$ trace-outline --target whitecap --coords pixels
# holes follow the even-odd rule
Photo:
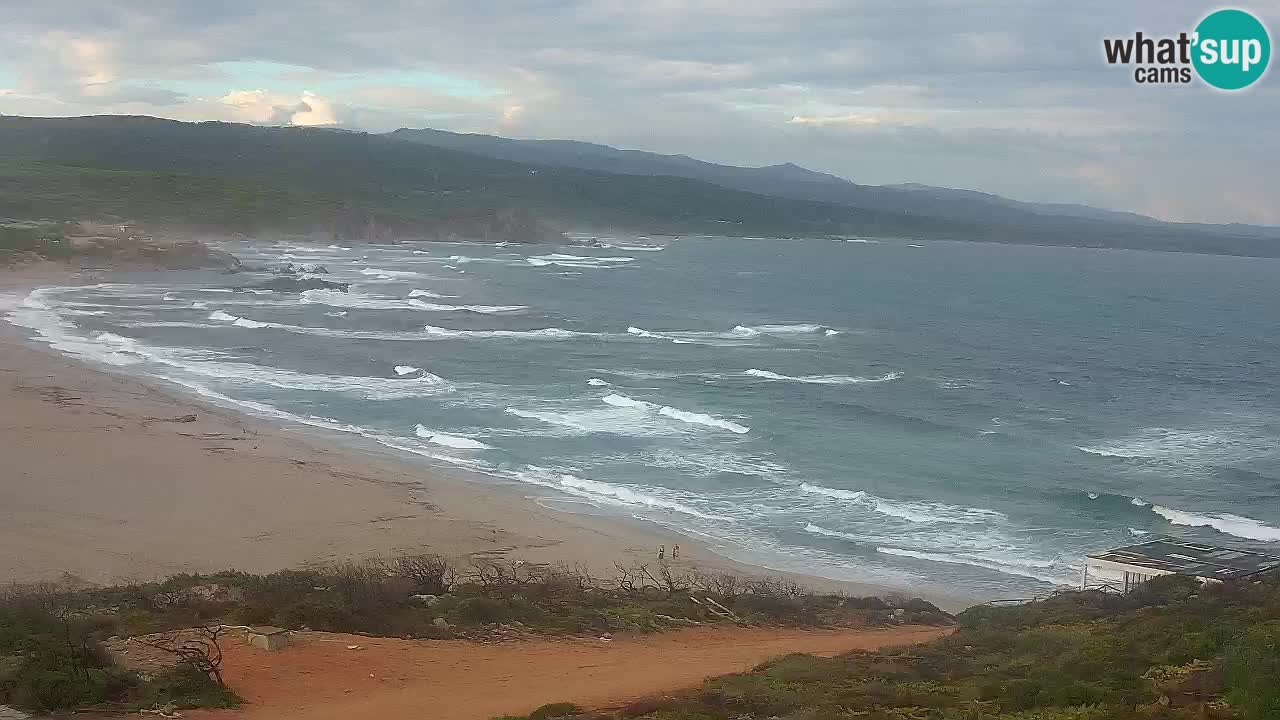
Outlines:
[[[394,367],[395,374],[402,376],[411,374],[422,371],[417,367],[405,365],[398,365]]]
[[[752,368],[743,372],[746,375],[769,380],[817,384],[855,384],[888,382],[903,377],[901,372],[892,372],[876,377],[869,377],[834,375],[818,375],[796,376],[785,375],[771,371]]]
[[[883,554],[905,557],[933,562],[965,565],[982,568],[1005,574],[1030,578],[1055,585],[1066,586],[1075,585],[1072,579],[1058,577],[1018,564],[1012,564],[966,553],[939,553],[884,546],[877,546],[876,551]]]
[[[601,379],[592,377],[587,380],[587,384],[591,386],[608,386],[609,383]]]
[[[1259,520],[1229,513],[1213,514],[1199,514],[1152,504],[1150,509],[1174,525],[1197,527],[1210,527],[1222,533],[1248,539],[1269,542],[1280,542],[1280,528],[1271,526]]]
[[[376,268],[365,268],[360,271],[360,274],[368,276],[374,276],[380,279],[409,278],[420,278],[425,276],[421,273],[412,271],[391,270]]]
[[[602,398],[603,402],[614,406],[651,412],[689,424],[701,425],[725,430],[738,434],[745,434],[750,432],[750,428],[732,421],[707,414],[688,411],[677,408],[639,400],[615,393],[611,393]]]
[[[1005,519],[1004,513],[984,508],[964,507],[924,501],[905,501],[882,498],[863,491],[855,491],[825,487],[802,482],[800,488],[803,492],[855,503],[867,509],[883,515],[914,523],[984,524]]]
[[[498,306],[486,305],[456,305],[429,303],[414,299],[406,301],[409,306],[420,310],[438,312],[469,312],[485,314],[491,314],[510,313],[525,310],[527,306],[519,305]]]
[[[731,520],[726,517],[705,513],[683,502],[662,497],[658,494],[665,492],[656,488],[639,488],[593,480],[536,466],[527,466],[524,470],[513,473],[513,477],[523,482],[556,489],[566,493],[609,505],[675,512],[707,520]]]
[[[475,450],[491,449],[489,445],[471,438],[439,432],[418,424],[415,428],[415,434],[431,443],[458,449]]]
[[[414,289],[409,292],[408,297],[411,298],[425,297],[432,298],[444,298],[455,297],[453,296],[443,295],[421,289]]]
[[[574,331],[561,328],[545,328],[526,330],[460,330],[427,325],[423,329],[423,333],[428,336],[463,339],[468,338],[543,339],[566,339],[585,336],[598,335],[594,333]]]

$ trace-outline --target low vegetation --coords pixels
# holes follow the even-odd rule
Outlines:
[[[191,662],[178,662],[171,670],[148,678],[117,666],[102,644],[117,620],[111,613],[73,605],[63,594],[27,591],[13,593],[0,598],[0,702],[38,713],[80,708],[108,710],[202,707],[233,707],[239,699],[210,674]]]
[[[873,652],[856,651],[829,659],[798,654],[773,660],[749,672],[708,679],[698,691],[634,703],[615,712],[589,714],[561,705],[544,707],[527,718],[690,720],[926,720],[1186,720],[1206,718],[1260,720],[1280,719],[1280,579],[1203,587],[1191,579],[1172,576],[1155,580],[1127,596],[1097,593],[1063,593],[1043,602],[1011,607],[975,607],[959,615],[957,633],[924,645]]]
[[[729,574],[684,572],[668,564],[620,566],[607,577],[596,577],[582,568],[552,567],[514,562],[474,562],[463,568],[435,555],[407,555],[388,561],[353,563],[256,575],[231,571],[208,575],[182,575],[157,583],[78,590],[24,589],[0,598],[0,702],[39,712],[87,707],[120,708],[219,706],[234,704],[236,698],[221,686],[219,627],[257,625],[414,638],[508,638],[530,635],[644,633],[705,624],[737,624],[853,626],[951,622],[951,617],[923,599],[861,598],[814,594],[794,583],[770,579],[746,579]],[[123,637],[173,655],[179,669],[147,679],[115,665],[102,647]],[[183,641],[175,631],[184,629],[196,639]]]

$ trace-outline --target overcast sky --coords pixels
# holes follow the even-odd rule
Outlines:
[[[698,2],[643,0],[468,2],[245,0],[4,0],[0,24],[0,113],[29,115],[144,114],[183,119],[220,119],[267,124],[330,125],[373,131],[420,126],[522,137],[578,139],[744,165],[793,162],[868,184],[911,182],[984,190],[1026,200],[1076,202],[1142,212],[1173,220],[1280,224],[1280,75],[1275,69],[1247,91],[1226,94],[1201,85],[1135,85],[1131,69],[1105,65],[1102,38],[1189,31],[1215,5],[1181,1],[935,0],[705,0]],[[1237,5],[1254,13],[1275,33],[1280,26],[1280,0]]]

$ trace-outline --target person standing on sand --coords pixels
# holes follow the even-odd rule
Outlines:
[[[674,544],[672,550],[672,559],[674,560],[679,558],[679,544]]]
[[[661,563],[665,558],[665,545],[660,545],[657,558]]]

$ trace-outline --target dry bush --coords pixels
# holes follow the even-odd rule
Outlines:
[[[396,557],[386,565],[386,570],[389,575],[402,578],[411,582],[416,593],[439,595],[448,593],[456,581],[456,571],[450,562],[442,556],[434,554],[407,554]]]

